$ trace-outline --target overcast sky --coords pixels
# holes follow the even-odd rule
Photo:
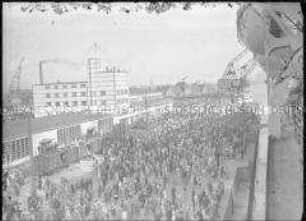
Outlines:
[[[95,42],[99,44],[99,50],[103,63],[126,68],[129,72],[129,84],[148,84],[151,78],[156,83],[175,83],[180,75],[189,74],[194,81],[216,81],[223,73],[228,62],[243,49],[237,43],[236,32],[236,8],[230,8],[224,5],[220,5],[214,8],[196,7],[188,11],[184,11],[180,8],[172,9],[165,13],[160,15],[149,14],[145,11],[131,14],[121,13],[112,13],[108,15],[104,15],[94,12],[88,12],[82,11],[69,13],[61,16],[51,13],[41,13],[37,12],[30,14],[20,12],[18,7],[8,7],[7,3],[3,7],[3,59],[4,89],[9,88],[9,84],[22,56],[26,56],[21,81],[21,87],[31,87],[32,83],[38,83],[38,64],[40,60],[51,59],[68,59],[72,63],[54,64],[49,64],[44,67],[45,79],[50,82],[59,78],[64,81],[86,79],[86,57],[93,53],[92,49]]]

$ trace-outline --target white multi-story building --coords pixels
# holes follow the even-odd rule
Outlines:
[[[50,115],[59,114],[65,112],[76,112],[89,110],[93,113],[100,112],[118,114],[124,113],[129,107],[129,102],[128,73],[125,71],[115,67],[107,67],[102,68],[101,59],[95,58],[88,58],[88,78],[86,81],[76,82],[65,82],[43,83],[43,74],[41,70],[40,75],[40,83],[33,85],[34,117],[40,117]]]
[[[92,96],[90,98],[90,105],[94,111],[104,111],[107,113],[114,113],[119,114],[124,112],[128,109],[129,105],[129,98],[128,77],[128,73],[124,70],[122,70],[116,67],[109,67],[107,66],[103,68],[101,64],[101,59],[89,59],[89,71],[90,69],[89,78],[89,90]]]
[[[58,114],[64,112],[72,112],[83,111],[88,109],[89,100],[88,93],[88,84],[85,80],[81,82],[62,82],[43,84],[37,84],[33,85],[33,95],[34,109],[35,109],[34,113],[35,117],[42,117],[42,116]]]

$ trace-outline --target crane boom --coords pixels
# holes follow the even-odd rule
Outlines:
[[[241,52],[229,62],[225,70],[224,75],[231,75],[233,74],[234,64],[236,64],[238,60],[242,58],[247,54],[248,50],[246,49],[245,49]]]
[[[13,95],[19,94],[20,78],[22,71],[22,65],[25,58],[23,56],[21,59],[18,67],[17,70],[16,70],[11,83],[10,86],[10,94]]]
[[[239,61],[243,60],[247,55],[248,51],[249,50],[245,49],[229,62],[221,79],[219,79],[218,84],[220,89],[227,89],[234,90],[234,91],[238,88],[240,88],[246,86],[247,84],[242,82],[246,82],[246,78],[248,74],[252,72],[256,66],[256,64],[253,58],[251,58],[243,63],[242,61],[240,65],[237,65]]]

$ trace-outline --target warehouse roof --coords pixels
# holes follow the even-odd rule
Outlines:
[[[32,119],[32,129],[33,133],[37,133],[41,131],[53,129],[73,125],[79,124],[87,121],[100,119],[107,118],[111,117],[111,115],[103,113],[90,114],[80,113],[68,113],[66,114],[56,115],[37,118]],[[2,135],[4,139],[9,139],[23,136],[27,136],[28,130],[28,119],[22,119],[22,120],[6,122],[3,125],[3,133]]]

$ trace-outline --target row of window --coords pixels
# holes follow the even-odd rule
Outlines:
[[[5,164],[8,163],[21,159],[27,156],[29,156],[29,139],[27,138],[20,138],[22,139],[18,139],[3,143],[2,152],[3,161]]]
[[[47,102],[46,105],[48,107],[65,107],[82,106],[87,106],[89,103],[86,101],[74,101],[70,102],[66,101],[68,102]],[[93,105],[100,105],[105,106],[107,101],[105,100],[94,100],[93,103]],[[120,104],[128,103],[128,99],[117,99],[117,103]]]
[[[120,90],[117,90],[117,95],[129,94],[128,93],[128,89],[124,89]]]
[[[121,104],[128,103],[128,99],[117,99],[117,104]]]
[[[85,97],[87,96],[87,92],[74,92],[70,93],[56,93],[52,94],[48,93],[46,94],[46,98],[50,98],[53,97],[57,98],[64,97],[69,97],[67,96],[72,97]],[[106,91],[94,91],[92,92],[93,96],[106,96]]]
[[[56,93],[52,94],[48,93],[46,94],[46,98],[50,98],[53,97],[57,98],[61,97],[75,97],[79,96],[82,97],[86,97],[87,95],[87,93],[86,92],[82,92],[76,93],[78,92],[73,92],[71,93],[70,94],[72,96],[69,96],[69,94],[70,93]]]
[[[46,93],[46,98],[50,98],[53,97],[57,98],[64,97],[86,97],[87,95],[87,93],[85,92],[74,92],[70,93],[56,93],[52,94],[50,93]],[[94,97],[99,96],[106,96],[106,91],[93,91],[92,93]],[[123,89],[121,90],[117,90],[117,95],[123,95],[128,93],[128,91],[127,89]]]
[[[95,105],[100,105],[105,106],[106,104],[106,100],[94,100],[93,103]]]
[[[78,88],[86,88],[86,83],[84,83],[77,85],[78,84],[61,84],[51,85],[53,86],[49,85],[47,85],[46,84],[45,89],[64,89],[73,88],[71,89]],[[69,85],[69,87],[67,86]]]
[[[94,91],[92,92],[93,96],[97,97],[98,96],[106,96],[106,91]]]
[[[80,105],[81,106],[86,106],[88,105],[87,101],[74,101],[70,102],[66,101],[68,102],[47,102],[46,105],[48,107],[54,106],[57,107],[62,107],[66,106],[64,107],[76,106]]]
[[[2,150],[3,164],[7,164],[26,157],[30,155],[29,144],[29,140],[26,136],[26,138],[21,138],[9,141],[3,143]],[[71,143],[71,141],[81,138],[81,125],[76,125],[72,126],[57,130],[57,136],[58,144],[61,145]],[[109,132],[112,128],[113,123],[112,118],[107,119],[99,120],[98,123],[99,131],[100,129],[104,132]]]
[[[58,140],[59,145],[64,145],[62,144],[70,143],[72,141],[81,137],[81,126],[79,125],[75,125],[77,126],[73,126],[57,130],[57,134]]]

